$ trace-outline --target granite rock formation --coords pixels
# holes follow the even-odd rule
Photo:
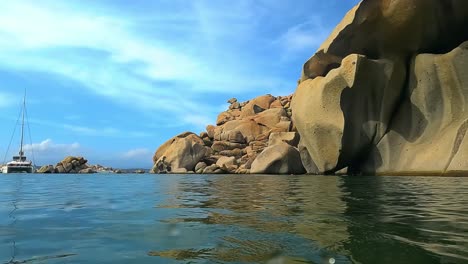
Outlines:
[[[290,158],[284,166],[277,166],[274,160],[264,163],[262,169],[257,168],[255,173],[281,173],[288,174],[301,171],[300,156],[292,154],[298,152],[297,145],[299,141],[299,136],[294,130],[291,120],[291,114],[290,103],[293,96],[275,97],[271,95],[263,95],[246,102],[239,103],[235,97],[227,101],[230,105],[228,110],[218,115],[216,126],[208,125],[205,132],[202,132],[199,136],[190,132],[183,133],[169,140],[159,147],[153,158],[154,166],[151,172],[156,173],[233,173],[243,174],[250,173],[251,166],[258,156],[269,147],[285,142],[289,144],[285,151],[281,151],[280,156],[275,156],[277,160],[284,156]],[[299,169],[290,166],[298,163],[299,160]]]
[[[82,157],[77,157],[69,156],[60,162],[55,165],[57,166],[50,165],[46,165],[41,167],[36,173],[62,173],[60,174],[69,173],[74,174],[78,173],[83,174],[89,174],[97,172],[92,167],[87,164],[88,161]]]
[[[155,152],[153,173],[173,167],[173,172],[220,173],[292,173],[329,174],[333,173],[364,174],[422,174],[439,175],[468,174],[468,141],[466,137],[468,124],[468,0],[363,0],[349,12],[311,58],[304,64],[295,94],[287,97],[261,96],[249,101],[240,103],[234,98],[229,100],[229,110],[219,114],[215,127],[211,125],[198,136],[192,133],[185,133],[169,140]]]
[[[349,12],[313,57],[304,64],[302,75],[292,103],[293,119],[301,138],[299,147],[303,163],[309,173],[332,173],[345,169],[352,173],[379,174],[449,174],[468,170],[467,150],[465,137],[468,119],[466,104],[468,97],[468,64],[467,47],[468,33],[468,0],[364,0]]]

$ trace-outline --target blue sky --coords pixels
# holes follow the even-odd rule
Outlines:
[[[293,94],[303,64],[314,52],[348,10],[358,2],[357,0],[297,0],[293,2],[280,0],[179,0],[125,1],[121,0],[39,1],[3,0],[0,4],[0,141],[0,152],[2,161],[15,126],[23,93],[26,88],[31,132],[31,141],[27,135],[27,142],[34,146],[36,164],[54,164],[67,155],[83,155],[92,162],[117,167],[150,167],[152,154],[159,145],[176,134],[186,131],[202,132],[207,124],[215,123],[217,114],[227,108],[226,101],[233,96],[242,101],[264,94],[285,95]],[[20,135],[16,133],[8,158],[17,150]]]

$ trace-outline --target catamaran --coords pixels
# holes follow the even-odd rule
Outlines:
[[[26,96],[24,96],[22,108],[22,113],[21,134],[20,149],[18,155],[13,156],[13,160],[7,163],[2,168],[2,173],[33,173],[34,171],[34,166],[32,161],[28,160],[26,156],[25,155],[23,147],[24,139],[24,126],[26,107]]]

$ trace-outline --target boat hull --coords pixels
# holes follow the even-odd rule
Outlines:
[[[31,166],[4,166],[2,169],[2,173],[8,174],[9,173],[33,173],[34,171],[33,167]]]

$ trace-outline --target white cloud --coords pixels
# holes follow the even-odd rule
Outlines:
[[[214,122],[218,109],[202,99],[204,93],[226,94],[226,98],[233,94],[262,89],[266,91],[275,89],[285,83],[274,75],[264,76],[252,65],[238,54],[231,54],[226,36],[239,39],[241,34],[254,34],[251,23],[256,22],[254,11],[246,12],[250,8],[246,1],[231,6],[231,13],[221,14],[201,2],[194,3],[196,13],[187,12],[183,14],[190,23],[180,24],[176,34],[180,34],[179,39],[157,38],[149,38],[145,32],[139,31],[138,27],[152,23],[153,21],[140,21],[133,17],[128,17],[110,12],[94,12],[75,3],[69,6],[40,4],[28,1],[9,1],[2,4],[0,12],[0,48],[4,51],[0,55],[0,66],[21,70],[42,71],[59,75],[80,82],[86,88],[102,96],[108,97],[129,107],[140,109],[145,112],[152,111],[163,111],[175,117],[179,123],[193,124],[192,119],[184,118],[187,113],[195,114],[198,120]],[[159,23],[158,27],[173,26],[174,22],[156,18],[153,23]],[[208,47],[207,42],[211,42],[212,47]],[[83,130],[84,134],[92,131]]]
[[[39,143],[28,144],[24,146],[24,150],[29,159],[33,160],[37,165],[54,164],[60,161],[67,156],[82,156],[84,150],[80,144],[76,142],[75,143],[65,144],[56,143],[51,139],[46,139]]]
[[[79,143],[65,144],[58,144],[53,142],[52,139],[47,139],[39,143],[28,144],[24,146],[24,150],[27,151],[31,151],[31,150],[38,153],[51,152],[76,153],[74,152],[78,151],[81,147]]]
[[[330,33],[331,29],[324,26],[320,17],[315,16],[303,23],[292,26],[277,39],[272,43],[282,46],[285,51],[286,56],[296,53],[304,52],[305,51],[309,53],[316,49],[320,46]]]
[[[92,136],[115,137],[148,137],[152,135],[152,134],[146,132],[138,131],[125,131],[112,127],[105,127],[97,128],[85,126],[74,125],[68,124],[64,124],[63,127],[68,130],[81,135]]]
[[[99,155],[92,149],[86,148],[77,142],[64,144],[60,143],[56,143],[51,139],[46,139],[39,143],[28,144],[23,147],[28,159],[35,159],[34,162],[38,165],[54,164],[62,160],[67,156],[83,156],[89,160],[90,164],[101,164],[107,166],[112,166],[118,168],[137,168],[135,167],[148,168],[152,166],[152,157],[153,153],[151,150],[144,148],[139,148],[120,153],[108,153]]]
[[[124,153],[123,152],[121,156],[123,159],[132,160],[151,160],[152,155],[153,153],[149,150],[145,148],[140,148],[136,149],[130,150]]]

